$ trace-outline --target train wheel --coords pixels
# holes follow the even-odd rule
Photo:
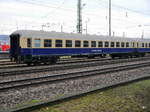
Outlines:
[[[27,66],[31,66],[31,63],[27,63],[26,62]]]
[[[57,61],[58,60],[55,59],[51,60],[51,64],[55,64]]]
[[[58,58],[56,57],[52,57],[50,60],[51,65],[52,64],[55,64],[56,63]]]
[[[113,56],[110,57],[113,59],[115,59],[115,57]]]
[[[13,58],[10,58],[10,61],[13,62]]]
[[[130,57],[131,58],[133,58],[132,54]]]
[[[36,65],[40,65],[40,62],[34,62],[33,65],[38,66]]]
[[[48,65],[49,63],[48,62],[44,62],[44,65]]]
[[[101,58],[105,58],[107,56],[105,54],[101,54],[100,56]]]
[[[92,59],[96,57],[93,55],[88,55],[88,59]]]

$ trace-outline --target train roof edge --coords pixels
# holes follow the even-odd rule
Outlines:
[[[13,35],[17,35],[16,34],[20,35],[20,37],[38,38],[45,38],[50,37],[59,39],[64,38],[69,39],[67,38],[73,39],[77,39],[84,40],[82,39],[87,40],[85,39],[90,40],[97,40],[101,39],[103,40],[114,41],[112,40],[117,41],[115,40],[124,41],[140,41],[145,42],[149,41],[150,43],[150,39],[146,38],[148,39],[135,38],[123,37],[115,36],[117,37],[112,37],[101,35],[91,35],[72,33],[57,32],[51,31],[52,32],[47,31],[37,30],[18,30],[14,32],[9,36]]]

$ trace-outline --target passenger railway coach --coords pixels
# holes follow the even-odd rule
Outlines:
[[[50,32],[41,31],[23,30],[19,30],[14,32],[10,35],[10,54],[11,60],[21,63],[26,63],[29,65],[33,63],[33,64],[42,63],[48,64],[49,63],[55,63],[60,56],[85,56],[92,57],[99,56],[103,57],[107,54],[109,54],[112,58],[117,57],[128,57],[139,56],[143,56],[147,53],[150,53],[150,39],[129,38],[115,37],[102,36],[92,35],[71,34],[66,33]]]

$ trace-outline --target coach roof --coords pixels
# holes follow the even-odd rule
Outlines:
[[[86,35],[71,33],[55,32],[40,31],[30,30],[18,30],[14,32],[11,35],[19,34],[21,38],[22,37],[35,38],[47,38],[62,39],[69,39],[84,40],[95,40],[110,41],[130,41],[128,42],[132,41],[131,42],[133,41],[140,42],[138,41],[143,42],[150,42],[150,39],[146,39],[134,38],[129,38],[117,37],[113,37],[98,35]]]

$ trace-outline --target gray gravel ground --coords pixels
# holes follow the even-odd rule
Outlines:
[[[45,101],[49,99],[55,98],[72,93],[73,94],[77,92],[89,90],[93,88],[100,87],[106,87],[110,85],[135,79],[141,78],[146,76],[150,76],[150,67],[147,67],[143,68],[132,70],[121,72],[107,74],[96,76],[95,76],[88,78],[84,78],[66,81],[62,81],[62,82],[44,85],[44,84],[34,87],[29,87],[21,89],[15,90],[10,90],[6,92],[0,92],[0,110],[14,107],[19,104],[30,102],[33,100]]]
[[[11,81],[25,79],[36,78],[46,76],[55,75],[67,73],[71,73],[75,72],[84,71],[90,70],[101,69],[113,67],[122,66],[128,65],[141,63],[144,62],[148,62],[146,61],[141,61],[137,62],[138,61],[134,62],[130,62],[115,64],[104,65],[100,66],[88,67],[80,68],[72,69],[64,70],[60,70],[48,72],[44,72],[36,73],[28,74],[18,75],[18,74],[10,76],[11,75],[7,76],[8,75],[4,76],[0,76],[0,83],[2,82]]]

